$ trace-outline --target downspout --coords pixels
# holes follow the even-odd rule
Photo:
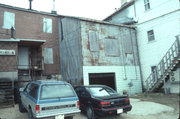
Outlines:
[[[136,39],[135,41],[137,45],[137,51],[138,61],[140,72],[141,83],[142,87],[142,91],[145,92],[144,84],[142,74],[142,68],[140,62],[141,62],[140,59],[139,50],[137,36],[137,30],[135,28],[136,33],[135,31]]]

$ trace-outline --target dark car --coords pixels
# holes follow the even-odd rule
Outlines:
[[[94,119],[98,116],[114,115],[118,115],[122,113],[125,113],[131,110],[132,107],[129,100],[129,97],[124,95],[124,96],[119,95],[116,91],[109,87],[104,85],[91,85],[87,86],[78,86],[74,87],[75,90],[79,98],[80,104],[80,109],[81,111],[86,113],[88,119]]]

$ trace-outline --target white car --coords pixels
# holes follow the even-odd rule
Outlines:
[[[47,118],[63,119],[61,118],[73,119],[73,116],[78,113],[80,112],[79,107],[79,100],[72,86],[68,83],[63,81],[49,80],[40,80],[36,81],[33,81],[27,84],[28,85],[24,88],[20,88],[20,92],[21,100],[19,104],[19,108],[20,112],[23,112],[28,111],[28,118],[31,119],[44,118],[49,119]]]

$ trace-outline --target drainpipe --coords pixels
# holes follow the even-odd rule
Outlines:
[[[15,39],[15,31],[14,27],[11,27],[11,38]]]
[[[145,92],[144,84],[142,74],[142,69],[140,59],[139,50],[137,36],[137,30],[135,28],[136,32],[136,40],[135,40],[137,45],[137,49],[138,61],[140,72],[141,83],[142,87],[142,91]]]

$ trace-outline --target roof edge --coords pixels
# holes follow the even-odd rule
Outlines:
[[[123,5],[116,11],[104,19],[102,20],[105,21],[107,20],[118,13],[128,7],[132,5],[133,3],[134,5],[135,0],[132,0],[128,2]]]
[[[58,16],[58,14],[46,12],[34,10],[32,8],[31,10],[29,9],[17,7],[9,5],[3,4],[0,3],[0,7],[12,9],[21,11],[33,13],[46,15],[53,16]]]

